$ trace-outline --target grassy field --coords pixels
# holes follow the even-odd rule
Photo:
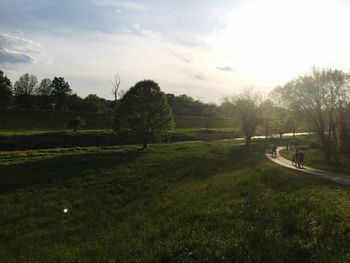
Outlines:
[[[337,159],[333,156],[333,157],[330,162],[326,162],[324,159],[324,155],[321,149],[316,149],[304,148],[303,151],[305,157],[304,158],[304,164],[307,166],[324,170],[332,171],[345,174],[350,175],[350,156],[345,154],[338,154]],[[282,156],[290,160],[292,159],[292,155],[296,152],[294,151],[288,151],[284,150],[280,152]]]
[[[8,152],[0,152],[0,262],[234,262],[306,262],[337,262],[350,260],[350,193],[348,188],[279,167],[264,158],[265,141],[256,143],[249,149],[232,140],[160,145],[153,145],[146,151],[140,151],[137,146],[111,147],[94,147]]]

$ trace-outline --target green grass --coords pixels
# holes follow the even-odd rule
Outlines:
[[[0,131],[0,136],[25,136],[43,134],[74,134],[74,132],[70,129],[66,129],[64,130],[16,130]],[[98,129],[96,130],[78,130],[76,134],[91,134],[96,135],[110,133],[113,131],[110,129]]]
[[[319,169],[350,175],[350,156],[345,154],[338,154],[337,159],[333,156],[330,162],[325,162],[324,155],[321,149],[314,149],[306,148],[303,149],[304,157],[304,165]],[[292,155],[296,152],[294,151],[288,151],[284,150],[280,152],[282,156],[290,160],[292,159]]]
[[[0,153],[0,262],[210,262],[337,262],[350,260],[350,193],[348,188],[277,166],[263,157],[265,142],[256,143],[249,149],[232,140],[182,144],[153,145],[145,152],[135,146],[115,147],[94,147],[47,150],[38,150]],[[68,213],[62,212],[67,207]]]
[[[134,144],[138,142],[127,133],[118,138],[112,134],[112,130],[80,130],[76,133],[72,131],[66,130],[64,131],[31,130],[27,131],[14,131],[0,132],[0,150],[13,150],[36,149],[66,147],[100,146],[128,144]],[[240,136],[238,129],[226,128],[221,129],[175,129],[169,132],[169,134],[161,138],[161,142],[168,142],[191,141],[199,140],[204,141],[223,139],[232,139]]]

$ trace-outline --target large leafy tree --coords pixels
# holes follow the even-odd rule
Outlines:
[[[37,89],[36,90],[36,94],[38,97],[40,105],[40,108],[44,110],[52,109],[51,105],[52,101],[52,85],[51,87],[52,81],[48,78],[44,78],[46,79],[42,79]]]
[[[122,133],[122,131],[129,130],[143,146],[144,149],[147,148],[147,144],[153,139],[158,139],[161,134],[172,128],[173,124],[173,119],[170,108],[164,93],[160,89],[157,83],[151,80],[145,80],[139,82],[126,93],[121,100],[116,112],[114,126],[114,130],[117,135]]]
[[[247,89],[237,96],[234,96],[229,98],[225,98],[224,101],[227,107],[231,107],[232,109],[231,111],[234,115],[236,120],[239,120],[241,125],[241,129],[245,137],[245,143],[248,147],[251,143],[251,139],[254,135],[256,131],[258,124],[262,122],[262,118],[263,100],[262,96],[250,89]]]
[[[88,96],[84,98],[84,111],[89,112],[102,112],[103,102],[104,100],[100,98],[95,94],[89,94]]]
[[[38,81],[36,76],[27,74],[22,75],[15,83],[13,91],[15,98],[16,104],[19,108],[23,108],[27,109],[32,108],[34,107],[33,102],[33,97],[34,97]]]
[[[56,110],[67,110],[67,98],[71,93],[72,91],[68,82],[65,81],[63,77],[55,77],[52,82],[51,86],[52,90],[52,95],[54,99],[55,103],[55,106]]]
[[[4,72],[0,70],[0,109],[4,109],[8,108],[11,102],[12,92],[12,87],[10,79],[5,75],[4,76]]]
[[[337,148],[338,141],[338,137],[336,133],[336,120],[338,111],[344,106],[342,105],[349,103],[343,100],[344,96],[348,91],[349,76],[345,73],[339,70],[325,69],[320,69],[314,68],[310,74],[306,74],[291,81],[281,87],[277,87],[274,92],[279,95],[287,106],[292,110],[303,113],[309,120],[317,134],[323,147],[325,160],[329,161],[332,150]]]

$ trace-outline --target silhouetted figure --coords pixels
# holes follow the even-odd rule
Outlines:
[[[300,151],[298,155],[298,166],[299,168],[303,168],[304,157],[304,153]]]
[[[299,167],[299,150],[297,149],[295,153],[292,157],[292,165],[297,166],[295,167]]]
[[[276,158],[277,154],[277,146],[273,145],[272,148],[272,156],[271,154],[272,158]]]
[[[296,164],[296,154],[293,154],[292,159],[292,165],[295,166]]]

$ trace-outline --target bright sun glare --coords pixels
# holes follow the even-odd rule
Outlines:
[[[274,85],[287,80],[307,70],[314,65],[328,67],[341,65],[346,71],[346,61],[350,61],[350,36],[347,32],[350,24],[350,10],[345,8],[335,1],[323,0],[297,0],[291,1],[269,0],[264,1],[254,0],[243,6],[236,12],[232,13],[231,19],[225,29],[217,33],[212,41],[214,48],[223,59],[247,78],[265,81],[265,85]],[[275,83],[268,83],[271,79]]]

